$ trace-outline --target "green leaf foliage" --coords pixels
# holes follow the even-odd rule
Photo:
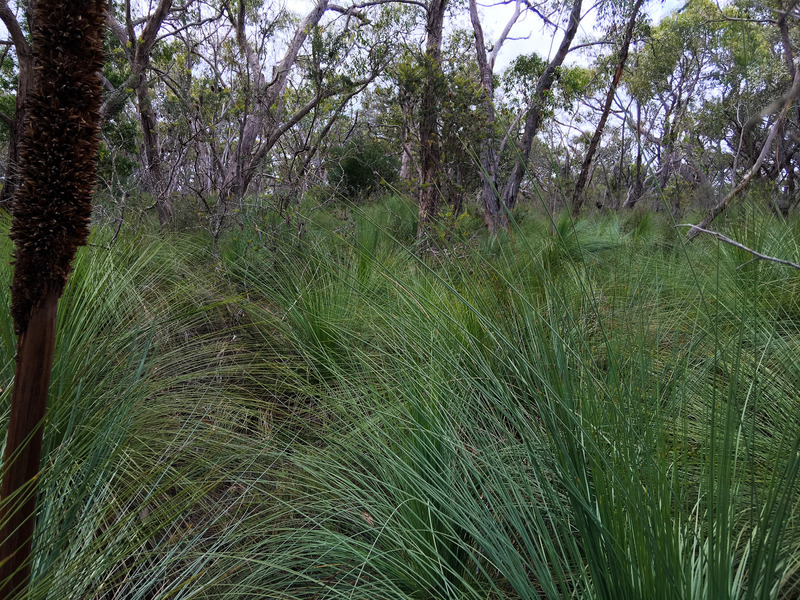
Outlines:
[[[329,182],[348,198],[353,200],[366,198],[384,186],[396,181],[399,167],[399,162],[385,141],[358,136],[332,152],[332,161],[329,171]]]

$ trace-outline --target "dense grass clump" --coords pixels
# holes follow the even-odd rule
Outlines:
[[[307,510],[315,546],[328,570],[308,565],[330,593],[379,598],[593,597],[604,598],[791,598],[798,586],[797,474],[800,431],[795,398],[798,371],[794,289],[800,279],[793,273],[705,239],[687,248],[671,228],[645,217],[636,221],[556,222],[551,236],[546,225],[529,224],[498,245],[454,243],[427,258],[401,246],[373,210],[354,217],[356,225],[346,243],[318,242],[285,250],[279,275],[272,267],[258,272],[246,248],[231,254],[230,272],[247,269],[246,291],[261,298],[251,309],[278,315],[321,392],[317,411],[326,416],[320,448],[296,457],[298,495],[315,500]],[[760,248],[790,258],[799,252],[790,226],[748,216],[740,226],[759,229]]]
[[[220,240],[218,259],[196,238],[130,240],[106,249],[101,238],[80,254],[60,318],[60,339],[48,427],[35,582],[37,596],[88,598],[517,598],[795,598],[800,591],[798,510],[800,341],[799,274],[704,238],[686,247],[672,227],[649,217],[609,217],[591,222],[527,220],[499,240],[485,240],[462,218],[465,235],[442,237],[443,246],[421,254],[415,249],[414,208],[395,198],[344,215],[319,212],[302,239],[263,215],[243,217],[244,226]],[[796,225],[757,214],[732,218],[728,234],[766,253],[798,260]],[[4,328],[3,382],[10,381],[12,335]]]
[[[245,368],[270,356],[265,348],[257,362],[247,346],[247,336],[237,336],[238,318],[233,301],[222,296],[209,268],[211,257],[190,239],[130,239],[109,247],[103,236],[94,236],[92,245],[80,250],[59,310],[58,337],[45,432],[31,598],[161,598],[219,596],[233,573],[245,574],[257,536],[264,558],[272,551],[263,545],[264,532],[284,518],[277,502],[263,502],[264,495],[276,495],[274,481],[285,445],[276,441],[280,436],[268,424],[269,402],[255,393],[261,388],[249,379],[261,372],[281,376],[281,367]],[[4,320],[2,334],[2,409],[7,418],[14,349],[10,320]],[[9,277],[8,261],[2,261],[4,276]],[[2,251],[8,256],[11,244],[5,241]],[[199,262],[207,273],[195,270]]]

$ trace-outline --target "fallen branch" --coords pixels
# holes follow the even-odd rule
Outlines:
[[[695,236],[702,232],[713,236],[721,241],[736,247],[749,253],[756,257],[754,260],[765,260],[774,262],[788,266],[800,270],[800,265],[796,263],[783,259],[766,255],[758,252],[718,232],[702,228],[696,225],[690,224],[679,224],[675,227],[687,227],[691,228],[690,233],[694,232]]]

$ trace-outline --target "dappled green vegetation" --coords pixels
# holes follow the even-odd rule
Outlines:
[[[799,497],[800,273],[706,238],[687,245],[672,225],[648,214],[615,215],[593,221],[548,220],[521,214],[508,233],[491,240],[469,216],[432,251],[415,253],[416,207],[396,197],[362,209],[315,210],[304,237],[258,210],[240,215],[242,225],[221,236],[217,255],[206,238],[185,233],[151,235],[124,229],[114,242],[101,226],[80,254],[59,312],[60,329],[46,433],[32,594],[36,598],[697,598],[795,598],[800,592]],[[768,254],[798,261],[800,224],[742,211],[728,220],[730,236]],[[7,412],[14,344],[9,322],[3,322],[0,385]]]

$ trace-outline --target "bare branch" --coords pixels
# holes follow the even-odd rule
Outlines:
[[[156,43],[169,37],[175,36],[180,33],[191,28],[196,28],[206,24],[206,23],[213,22],[221,18],[225,9],[221,7],[218,14],[190,23],[185,24],[175,29],[171,30],[163,35],[158,37],[155,41]]]
[[[266,154],[277,142],[284,133],[293,127],[316,107],[321,101],[339,94],[341,90],[327,90],[329,91],[317,93],[307,104],[302,107],[293,115],[283,123],[272,131],[265,141],[255,151],[251,160],[251,164],[256,164],[262,160]],[[377,77],[377,73],[373,73],[368,77],[363,80],[356,82],[354,90],[347,94],[341,104],[343,106],[356,95],[361,92]]]
[[[26,54],[30,54],[30,46],[15,15],[8,6],[7,0],[0,0],[0,18],[8,31],[18,53],[21,51]]]
[[[616,43],[612,40],[601,39],[603,40],[599,40],[578,44],[571,47],[570,52],[577,51],[586,48],[597,46],[612,46]]]
[[[425,3],[414,0],[372,0],[367,2],[358,3],[351,6],[350,9],[356,9],[356,10],[380,5],[391,4],[405,4],[417,6],[423,9],[428,9]]]
[[[766,255],[749,248],[738,242],[718,232],[702,228],[692,224],[678,224],[674,227],[686,227],[691,228],[689,232],[695,232],[695,236],[701,233],[709,234],[723,242],[731,245],[747,252],[756,257],[754,260],[765,260],[774,262],[788,266],[800,270],[800,265],[787,260]]]
[[[130,53],[130,48],[128,47],[129,37],[127,31],[118,21],[111,10],[106,10],[106,23],[117,38],[126,54]]]
[[[498,55],[503,45],[508,38],[511,30],[521,14],[521,8],[522,0],[516,0],[514,12],[505,27],[503,31],[495,43],[488,57],[489,66],[493,69]]]
[[[558,25],[552,21],[549,17],[545,15],[534,5],[528,0],[524,0],[524,3],[527,9],[532,12],[538,16],[543,20],[546,25],[553,27],[557,29]]]
[[[369,23],[369,19],[365,15],[364,13],[359,10],[355,6],[345,7],[338,5],[333,4],[329,4],[328,9],[334,12],[337,12],[343,15],[348,17],[352,16],[356,18],[365,24]]]

